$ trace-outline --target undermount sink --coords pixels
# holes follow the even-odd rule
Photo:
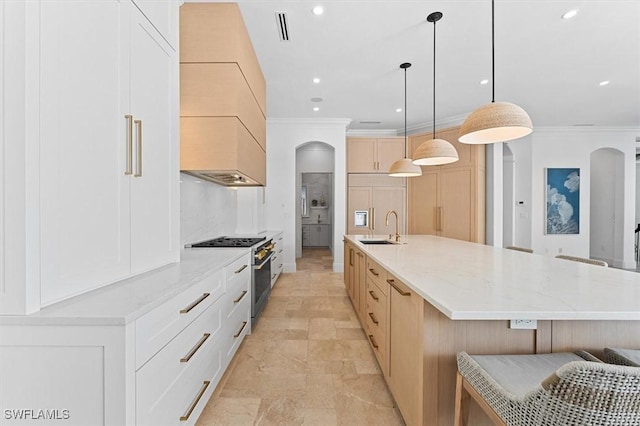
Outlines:
[[[358,240],[360,243],[368,245],[371,244],[375,244],[382,245],[391,244],[389,245],[399,244],[398,242],[394,242],[389,240],[374,240],[370,239],[368,240],[364,239],[366,240]]]

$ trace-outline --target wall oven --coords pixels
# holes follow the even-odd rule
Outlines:
[[[271,258],[273,254],[274,245],[271,239],[267,240],[266,237],[221,237],[214,239],[188,245],[185,247],[200,248],[251,247],[252,270],[251,289],[252,304],[251,306],[252,326],[256,323],[269,297],[271,289]]]

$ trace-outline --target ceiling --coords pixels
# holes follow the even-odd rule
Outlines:
[[[267,118],[291,119],[322,118],[351,118],[350,131],[381,131],[385,129],[404,132],[404,113],[395,110],[404,106],[404,71],[398,67],[403,62],[413,63],[407,71],[407,126],[410,133],[431,128],[433,120],[433,24],[425,21],[430,12],[439,11],[445,16],[436,24],[436,126],[440,128],[458,124],[474,109],[491,101],[491,0],[443,1],[382,1],[348,0],[286,1],[240,0],[239,5],[267,82]],[[640,126],[640,0],[573,1],[551,0],[495,0],[495,100],[517,103],[527,111],[536,127],[561,126]],[[275,12],[286,12],[290,41],[280,41]],[[576,8],[578,13],[573,19],[561,20],[561,14]],[[311,10],[316,4],[324,7],[324,15],[315,16]],[[606,79],[611,83],[604,86],[598,84]],[[322,102],[312,102],[310,98],[322,98]],[[480,85],[482,79],[489,79],[489,84]],[[314,77],[320,78],[320,84],[312,83]]]

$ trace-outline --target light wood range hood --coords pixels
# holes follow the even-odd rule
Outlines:
[[[180,168],[182,172],[226,186],[266,186],[266,84],[237,4],[233,3],[186,3],[181,8],[180,36],[181,50],[181,153]]]

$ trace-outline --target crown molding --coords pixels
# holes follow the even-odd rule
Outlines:
[[[347,129],[347,136],[378,136],[383,137],[381,136],[391,137],[389,136],[395,137],[399,135],[397,130],[393,129]]]
[[[294,126],[303,127],[318,127],[325,128],[338,126],[346,129],[352,120],[345,118],[267,118],[267,124]]]

